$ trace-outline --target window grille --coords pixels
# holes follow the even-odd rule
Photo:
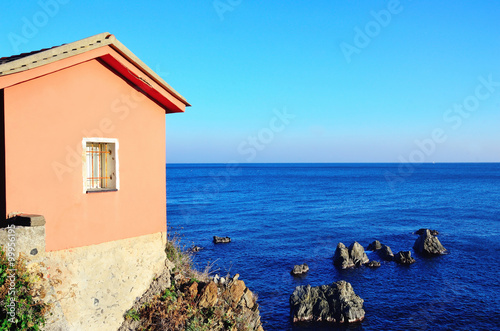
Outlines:
[[[117,164],[117,144],[116,139],[109,139],[103,142],[103,138],[95,140],[84,138],[85,156],[84,178],[85,192],[101,191],[106,190],[114,190],[118,189],[117,184],[117,173],[118,169]],[[116,142],[107,142],[109,141],[116,141]]]
[[[92,189],[108,188],[108,179],[110,179],[110,176],[108,172],[108,157],[111,153],[108,149],[108,143],[87,143],[87,151],[86,149],[87,157],[88,172],[87,177],[87,188]]]

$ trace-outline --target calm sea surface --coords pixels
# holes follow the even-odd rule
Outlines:
[[[167,216],[170,229],[183,235],[183,243],[205,247],[195,257],[196,266],[201,270],[210,261],[221,275],[238,273],[252,291],[257,292],[263,324],[266,330],[323,330],[319,327],[293,326],[289,318],[289,296],[297,285],[310,284],[314,286],[344,280],[351,283],[356,293],[365,300],[366,318],[362,323],[348,328],[354,330],[500,330],[500,164],[426,164],[408,169],[396,164],[304,164],[198,165],[167,165]],[[336,270],[331,261],[338,241],[349,245],[355,240],[365,247],[375,239],[391,247],[392,251],[411,250],[417,262],[409,267],[387,262],[377,269],[364,267],[348,270]],[[417,236],[411,233],[422,227],[438,229],[441,242],[450,254],[428,259],[419,257],[411,249]],[[298,279],[290,275],[293,264],[308,263],[310,270],[306,277]],[[233,243],[213,245],[213,235],[232,237]],[[373,253],[367,252],[369,259],[379,259]],[[324,330],[344,330],[325,326]]]

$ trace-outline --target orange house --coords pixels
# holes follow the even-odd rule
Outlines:
[[[165,113],[185,112],[187,101],[108,32],[75,42],[25,54],[0,59],[0,188],[3,197],[0,201],[0,211],[5,218],[19,213],[44,215],[46,222],[46,250],[51,251],[89,245],[166,231]]]

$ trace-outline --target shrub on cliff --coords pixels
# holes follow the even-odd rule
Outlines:
[[[44,302],[45,293],[43,287],[37,286],[36,280],[41,275],[34,275],[27,270],[25,259],[21,256],[15,260],[13,252],[0,246],[0,330],[40,330],[45,323],[45,315],[50,308],[50,305]]]
[[[153,281],[150,288],[144,295],[125,315],[125,321],[118,331],[143,330],[173,330],[219,331],[226,330],[262,330],[260,323],[260,318],[256,296],[236,276],[225,283],[216,283],[208,277],[209,267],[202,273],[197,271],[193,267],[191,254],[180,247],[178,237],[173,240],[168,240],[165,251],[169,261],[166,270]]]

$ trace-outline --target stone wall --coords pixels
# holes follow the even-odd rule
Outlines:
[[[165,266],[166,258],[165,251],[166,233],[159,233],[95,245],[51,252],[45,252],[44,243],[44,225],[36,226],[16,226],[15,231],[18,254],[21,250],[29,259],[29,267],[35,274],[41,272],[49,283],[46,300],[54,303],[53,315],[49,316],[45,330],[117,330],[124,320],[123,315],[149,287],[154,277],[160,273]],[[8,228],[2,228],[0,232],[0,244],[4,246],[8,243]],[[38,254],[33,254],[35,248]]]
[[[21,253],[33,259],[45,253],[45,220],[43,216],[35,215],[20,215],[8,220],[7,224],[2,224],[0,230],[0,245],[7,247],[10,243],[10,247],[15,247],[16,258]]]

